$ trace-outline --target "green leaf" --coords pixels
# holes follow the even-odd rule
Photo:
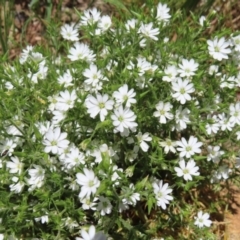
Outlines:
[[[136,190],[138,190],[138,191],[143,189],[145,187],[148,180],[149,175],[148,177],[147,175],[144,179],[136,184]]]
[[[106,171],[108,171],[110,167],[110,158],[108,153],[106,152],[102,153],[101,152],[102,158],[102,160],[99,166],[102,167],[100,168]]]
[[[14,152],[14,155],[20,157],[26,157],[29,155],[27,153],[23,152]]]
[[[198,126],[202,132],[206,135],[207,135],[206,129],[205,125],[203,125],[202,123],[198,125]]]
[[[39,131],[37,127],[33,124],[32,126],[34,131],[34,134],[37,140],[41,140],[42,138],[42,136]]]
[[[101,183],[98,189],[97,190],[96,195],[98,195],[105,192],[107,189],[107,185],[106,181],[101,181]]]
[[[102,128],[104,129],[109,126],[111,126],[111,120],[109,119],[102,122],[99,122],[95,128],[95,131],[99,129],[103,129]]]
[[[186,190],[184,191],[188,191],[192,188],[196,186],[196,182],[194,181],[190,181],[192,182],[187,182],[185,185],[184,189]]]
[[[129,14],[129,11],[123,3],[122,1],[118,0],[103,0],[104,2],[109,3],[115,6],[120,9],[127,11]]]
[[[206,160],[206,156],[194,156],[194,159],[198,161],[199,160]]]
[[[155,202],[155,199],[154,199],[150,196],[147,201],[148,211],[148,213],[149,215],[153,207],[153,203]]]
[[[2,63],[7,61],[8,56],[9,52],[7,49],[5,52],[4,50],[4,54],[0,56],[1,57],[0,62],[2,62]],[[5,43],[1,43],[3,45],[1,46],[5,46],[3,44]],[[1,42],[2,40],[0,36],[0,38]],[[1,31],[0,30],[0,34],[1,36]]]
[[[188,11],[189,11],[194,8],[196,8],[196,7],[201,0],[185,0],[187,1],[183,4],[182,8]]]
[[[140,99],[146,95],[151,91],[149,90],[148,90],[145,92],[140,94]]]
[[[130,10],[131,13],[137,17],[140,18],[142,17],[140,14],[132,10]]]
[[[123,227],[128,230],[131,230],[132,228],[131,224],[127,221],[123,220],[125,219],[120,218],[120,221]]]
[[[35,5],[39,3],[39,0],[33,0],[28,4],[30,5],[28,5],[30,9],[35,6]]]
[[[86,150],[88,146],[92,140],[91,138],[88,138],[84,140],[78,145],[82,148],[80,149]]]

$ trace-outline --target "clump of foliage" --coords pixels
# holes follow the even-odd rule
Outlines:
[[[193,17],[189,22],[180,11],[173,13],[166,4],[160,3],[152,8],[132,11],[120,20],[103,14],[94,7],[79,15],[79,22],[56,26],[48,25],[49,46],[26,46],[19,59],[8,64],[2,62],[0,72],[0,107],[0,151],[1,155],[0,174],[0,230],[2,239],[111,239],[214,239],[213,228],[213,218],[224,198],[215,199],[209,193],[214,192],[216,197],[222,189],[222,184],[238,177],[240,164],[236,148],[240,138],[240,103],[236,101],[236,92],[240,85],[239,63],[240,53],[240,35],[232,34],[227,30],[215,33],[210,39],[206,34],[211,19]]]

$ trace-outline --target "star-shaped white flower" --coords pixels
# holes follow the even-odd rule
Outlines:
[[[176,149],[180,152],[180,157],[183,158],[183,157],[190,158],[192,156],[196,153],[200,153],[201,151],[200,147],[202,146],[202,142],[198,142],[198,139],[192,136],[191,135],[188,142],[183,136],[181,139],[181,141],[177,141],[177,145],[180,146]]]
[[[179,177],[183,177],[185,181],[192,180],[192,175],[194,176],[198,176],[199,174],[198,169],[199,171],[199,167],[197,167],[195,161],[191,159],[191,160],[187,162],[187,164],[186,165],[185,160],[181,160],[179,163],[179,166],[181,167],[175,167],[174,169]]]

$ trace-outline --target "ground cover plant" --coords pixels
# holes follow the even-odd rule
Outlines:
[[[98,9],[92,8],[80,13],[78,22],[62,24],[54,23],[47,26],[48,46],[25,46],[19,58],[10,63],[3,59],[0,70],[0,107],[1,154],[0,175],[0,230],[2,239],[190,239],[215,239],[215,222],[217,213],[227,201],[220,193],[230,181],[238,180],[240,161],[236,147],[240,139],[240,105],[237,95],[240,84],[239,63],[240,53],[240,35],[224,28],[208,37],[207,31],[214,13],[206,18],[192,15],[190,22],[181,11],[174,12],[163,2],[149,8],[129,9],[121,19],[102,14]]]

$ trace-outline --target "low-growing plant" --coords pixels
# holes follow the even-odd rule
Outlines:
[[[193,16],[190,21],[180,11],[172,12],[166,4],[160,3],[150,9],[129,10],[131,14],[119,20],[103,14],[94,8],[79,14],[79,22],[66,24],[56,29],[48,26],[49,47],[35,46],[26,46],[18,60],[1,64],[0,103],[1,158],[0,179],[0,230],[2,239],[171,239],[214,239],[215,220],[214,216],[227,201],[221,193],[231,179],[236,179],[239,175],[240,159],[237,154],[240,137],[240,106],[236,93],[240,85],[239,65],[240,51],[240,36],[225,29],[209,37],[207,31],[211,24],[211,14],[208,18]]]

